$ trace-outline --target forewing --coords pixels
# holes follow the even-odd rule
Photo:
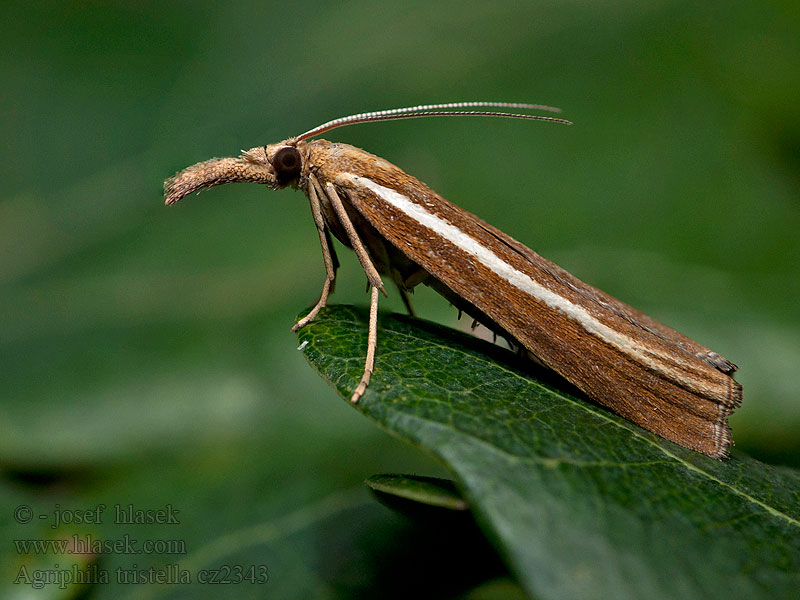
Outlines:
[[[707,358],[718,355],[616,299],[584,283],[505,234],[444,199],[412,177],[382,160],[379,167],[350,162],[350,170],[338,169],[320,174],[333,182],[339,194],[396,248],[493,320],[541,360],[600,403],[660,435],[715,456],[725,455],[730,444],[726,417],[741,400],[741,388],[719,365],[731,364],[723,359],[716,366]]]

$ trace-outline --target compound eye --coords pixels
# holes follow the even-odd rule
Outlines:
[[[301,168],[301,159],[299,151],[294,146],[285,146],[276,152],[272,160],[272,165],[280,179],[293,179],[299,177]]]

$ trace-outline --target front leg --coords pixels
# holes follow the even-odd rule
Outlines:
[[[292,327],[291,331],[296,331],[303,327],[314,319],[322,308],[326,305],[327,299],[333,288],[335,283],[336,267],[335,255],[332,248],[331,241],[326,229],[319,199],[314,185],[310,183],[308,187],[309,192],[308,195],[310,202],[312,215],[319,235],[326,272],[326,277],[319,300],[309,313]]]

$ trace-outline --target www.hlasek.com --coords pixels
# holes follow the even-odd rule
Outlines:
[[[56,555],[141,554],[160,554],[179,555],[187,553],[185,539],[146,539],[141,541],[126,534],[117,539],[99,539],[88,533],[83,535],[74,534],[66,539],[14,539],[13,543],[17,554]]]

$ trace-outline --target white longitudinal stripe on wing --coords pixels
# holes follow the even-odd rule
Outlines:
[[[579,324],[587,331],[632,357],[658,371],[673,377],[679,376],[685,380],[687,373],[676,373],[674,369],[652,355],[652,351],[639,345],[632,339],[601,322],[585,309],[566,298],[548,289],[506,262],[490,250],[449,222],[435,215],[397,191],[379,184],[367,178],[351,173],[343,173],[339,176],[353,183],[367,188],[417,222],[450,242],[465,252],[475,256],[480,263],[494,272],[512,285],[549,306],[560,311],[568,317]]]

